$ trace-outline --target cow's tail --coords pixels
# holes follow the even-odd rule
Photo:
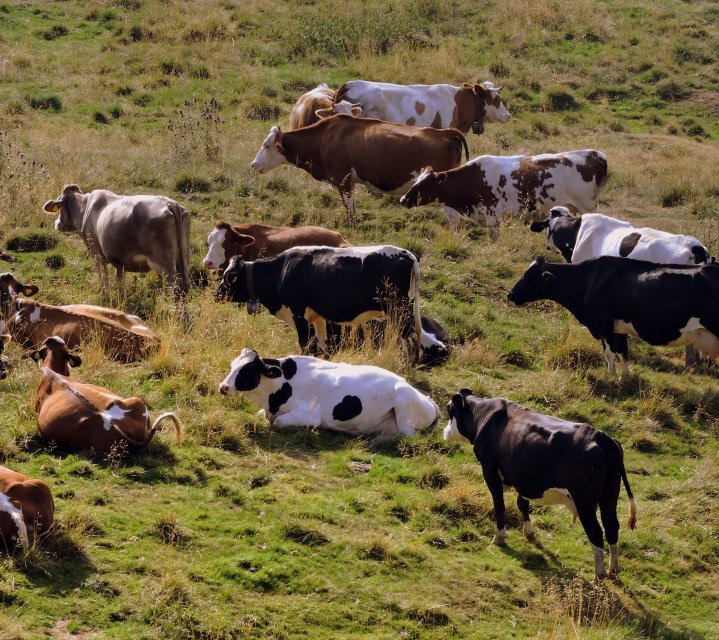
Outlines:
[[[189,273],[190,261],[190,214],[186,209],[177,203],[172,203],[171,208],[174,216],[177,231],[179,255],[179,260],[176,266],[176,272],[179,278],[179,290],[182,295],[186,295],[189,291],[190,285],[190,277]]]
[[[337,90],[333,99],[333,104],[337,104],[343,100],[349,91],[349,86],[345,83]]]
[[[462,132],[456,129],[449,129],[448,131],[457,145],[458,149],[458,160],[461,165],[462,157],[462,149],[464,150],[466,161],[469,161],[469,151],[467,142],[466,138]]]
[[[161,425],[165,420],[169,419],[174,423],[176,434],[177,444],[181,443],[183,439],[183,428],[176,414],[172,412],[165,412],[158,416],[155,420],[147,435],[147,443],[149,443]]]
[[[611,443],[612,451],[614,454],[615,462],[618,466],[619,470],[629,501],[629,515],[627,523],[630,529],[636,528],[637,514],[637,505],[630,487],[625,468],[624,461],[623,450],[620,444],[612,438],[606,436]]]

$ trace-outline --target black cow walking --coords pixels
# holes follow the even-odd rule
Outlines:
[[[508,295],[509,300],[519,305],[547,298],[563,305],[602,343],[610,372],[616,373],[615,360],[618,355],[622,362],[622,374],[628,374],[628,352],[627,335],[638,337],[653,345],[681,346],[692,345],[698,349],[702,357],[713,360],[719,356],[719,265],[665,265],[622,258],[605,256],[575,264],[548,264],[541,256],[533,262]]]
[[[610,552],[610,574],[619,572],[617,503],[622,480],[628,495],[630,505],[629,528],[636,526],[636,505],[626,474],[621,446],[610,437],[587,424],[574,423],[533,411],[504,398],[482,398],[463,388],[448,404],[449,422],[443,433],[445,440],[467,438],[473,445],[475,454],[482,467],[483,475],[493,499],[497,528],[494,543],[504,545],[506,536],[504,490],[513,486],[518,493],[517,505],[523,517],[525,535],[530,538],[534,533],[529,516],[529,500],[545,504],[564,504],[579,519],[592,546],[596,578],[606,577],[603,550],[603,532],[596,515],[598,505]]]
[[[247,262],[234,258],[224,273],[216,298],[240,302],[259,302],[281,321],[296,329],[300,346],[306,353],[310,340],[310,327],[314,328],[319,348],[324,353],[328,352],[327,335],[327,322],[342,324],[360,324],[377,317],[391,318],[398,323],[401,338],[405,341],[413,361],[418,360],[422,332],[419,305],[419,262],[410,251],[390,245],[379,246],[335,248],[331,247],[293,247],[273,257]]]

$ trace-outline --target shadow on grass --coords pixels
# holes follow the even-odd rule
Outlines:
[[[64,594],[72,591],[81,585],[88,575],[94,572],[95,568],[85,549],[75,538],[83,535],[82,531],[69,530],[64,523],[56,521],[52,530],[25,553],[17,551],[13,559],[17,570],[23,573],[34,586],[58,594]]]

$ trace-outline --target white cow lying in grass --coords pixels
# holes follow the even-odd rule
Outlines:
[[[566,207],[558,206],[551,209],[547,220],[532,222],[531,231],[538,233],[546,229],[548,233],[547,242],[549,248],[561,254],[567,262],[576,263],[603,256],[624,257],[662,264],[686,264],[691,265],[707,263],[710,258],[709,252],[701,242],[692,236],[674,234],[645,227],[637,228],[627,222],[597,213],[589,213],[574,218]]]
[[[440,418],[439,409],[433,401],[416,390],[402,377],[379,367],[330,362],[313,357],[291,356],[279,359],[262,359],[255,350],[245,349],[232,361],[230,373],[219,386],[220,394],[231,395],[241,392],[262,407],[260,415],[267,417],[272,425],[279,428],[308,426],[325,428],[356,435],[373,436],[371,443],[373,447],[396,438],[413,436],[419,431],[435,426]]]

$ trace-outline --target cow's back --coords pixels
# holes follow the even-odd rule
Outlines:
[[[243,248],[241,254],[244,260],[253,261],[259,258],[275,256],[288,249],[298,246],[318,246],[341,247],[350,246],[345,240],[341,234],[319,227],[310,226],[304,227],[275,227],[252,223],[233,226],[236,232],[254,237],[255,241],[252,245]]]
[[[320,119],[316,114],[316,110],[330,108],[332,105],[335,91],[323,83],[301,96],[291,111],[289,119],[289,129],[292,130],[308,126],[316,122]]]

